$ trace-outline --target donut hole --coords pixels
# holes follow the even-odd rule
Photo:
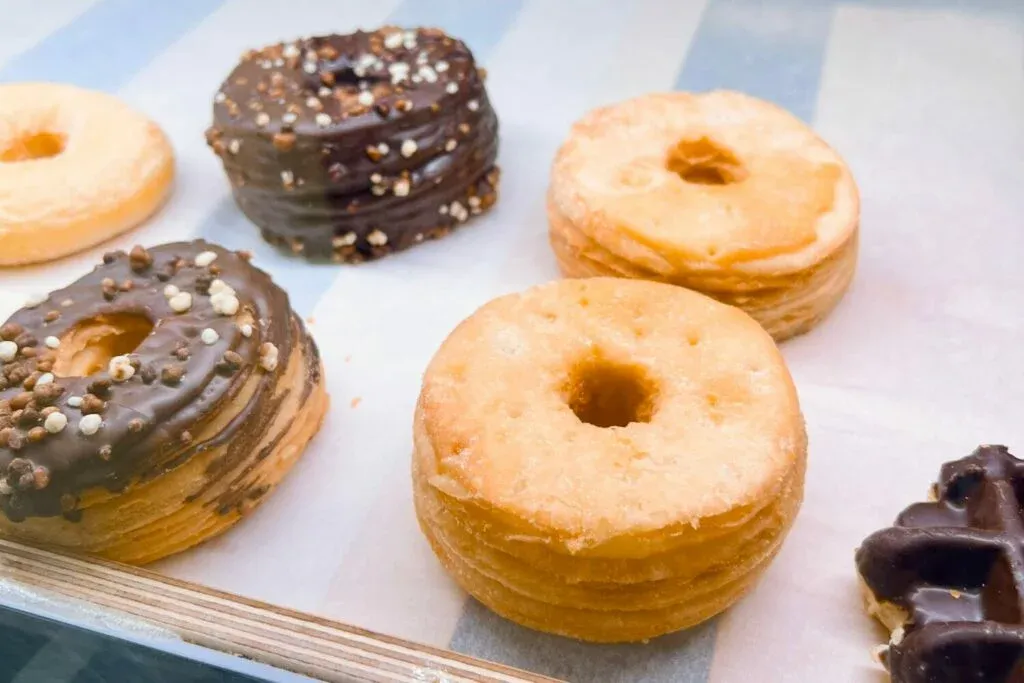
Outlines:
[[[683,139],[669,150],[666,161],[667,169],[676,174],[684,181],[692,184],[721,186],[741,182],[748,174],[742,163],[731,150],[705,137],[693,139]]]
[[[17,162],[41,159],[57,156],[63,152],[66,144],[66,137],[57,133],[41,132],[15,138],[12,143],[0,152],[0,162]]]
[[[562,390],[566,403],[581,422],[603,428],[623,427],[633,423],[648,423],[655,412],[656,386],[642,367],[615,363],[604,360],[596,359],[581,363],[572,370]]]
[[[59,377],[86,377],[107,369],[109,362],[113,357],[130,354],[138,348],[154,329],[154,323],[141,315],[129,314],[113,314],[98,316],[81,321],[63,335],[54,363],[53,372]]]

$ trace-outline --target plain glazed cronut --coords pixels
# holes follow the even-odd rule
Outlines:
[[[96,554],[139,565],[184,550],[229,528],[258,504],[286,474],[319,428],[328,404],[316,344],[291,309],[286,294],[241,254],[201,241],[106,254],[102,265],[72,284],[24,307],[0,328],[0,534]]]
[[[167,137],[155,123],[110,95],[67,85],[44,83],[0,84],[0,266],[18,265],[52,260],[88,248],[137,226],[156,212],[170,194],[174,173],[174,156]]]
[[[595,110],[576,123],[554,161],[548,198],[550,236],[561,270],[569,277],[609,276],[648,279],[685,286],[746,310],[778,340],[810,330],[836,306],[852,280],[856,261],[860,198],[852,176],[840,156],[794,116],[771,104],[736,92],[716,91],[702,94],[668,93],[647,95]]]
[[[598,277],[552,283],[491,301],[458,326],[440,348],[426,371],[415,417],[413,475],[419,523],[440,561],[462,587],[496,612],[532,628],[592,641],[642,640],[696,624],[724,610],[748,590],[777,553],[802,501],[807,438],[794,385],[771,337],[745,313],[692,291],[659,283]]]

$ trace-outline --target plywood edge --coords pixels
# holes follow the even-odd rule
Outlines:
[[[0,539],[0,579],[11,581],[26,588],[79,601],[123,614],[172,632],[189,642],[325,681],[345,681],[456,683],[543,683],[554,679],[383,635],[320,617],[271,605],[164,576],[139,568]]]

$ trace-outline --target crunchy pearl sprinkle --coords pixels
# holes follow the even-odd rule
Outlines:
[[[403,197],[408,195],[410,190],[410,184],[408,180],[403,178],[401,178],[395,181],[393,188],[394,196]]]
[[[18,347],[16,343],[12,341],[4,341],[0,343],[0,362],[8,362],[12,361],[17,357],[18,351]]]
[[[205,328],[202,332],[200,337],[202,342],[207,345],[213,345],[221,338],[217,331],[211,328]]]
[[[375,98],[372,92],[367,90],[364,90],[359,93],[357,100],[361,105],[368,107],[374,105]]]
[[[253,327],[249,324],[242,324],[239,328],[240,332],[243,337],[250,338],[253,333]]]
[[[135,370],[129,357],[124,355],[111,358],[108,364],[108,373],[113,381],[118,382],[124,382],[132,378],[135,374]]]
[[[217,254],[212,251],[204,251],[197,255],[194,260],[196,266],[201,267],[207,267],[217,259]]]
[[[67,405],[73,408],[77,408],[81,407],[83,402],[83,398],[79,396],[72,396],[67,399]]]
[[[163,292],[164,296],[169,299],[177,296],[180,292],[179,288],[172,284],[169,284],[164,287]]]
[[[183,313],[188,311],[192,306],[192,295],[187,292],[180,292],[169,299],[169,305],[172,310],[177,313]]]
[[[67,416],[60,412],[53,412],[46,417],[43,425],[45,430],[51,434],[57,434],[63,431],[69,422]]]
[[[211,296],[225,292],[234,294],[235,292],[227,283],[220,279],[214,279],[209,286],[209,293]]]
[[[367,235],[367,242],[374,246],[380,247],[387,244],[388,238],[385,233],[378,229],[374,229]]]
[[[330,115],[322,112],[316,115],[315,120],[316,124],[321,127],[325,128],[331,125],[332,121]]]
[[[53,383],[56,377],[51,373],[44,373],[37,378],[35,382],[35,387],[45,386],[45,385]]]
[[[102,425],[102,417],[96,413],[83,416],[79,422],[79,431],[83,434],[88,436],[96,434]]]
[[[47,347],[51,349],[55,349],[59,348],[60,344],[60,339],[54,336],[49,336],[45,338],[44,343]]]
[[[452,81],[447,84],[445,89],[448,94],[455,94],[459,91],[459,87],[457,83]]]
[[[278,363],[279,349],[273,344],[268,342],[261,345],[259,351],[259,363],[262,368],[269,372],[276,370]]]
[[[417,143],[414,140],[408,139],[402,142],[400,150],[402,156],[406,158],[412,157],[418,149]]]
[[[240,306],[240,302],[233,292],[222,291],[216,294],[211,297],[211,303],[214,309],[218,314],[226,316],[234,315],[238,310]]]
[[[257,126],[262,127],[266,127],[270,122],[270,116],[264,112],[260,112],[255,118],[255,122]]]

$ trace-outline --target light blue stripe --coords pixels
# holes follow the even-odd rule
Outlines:
[[[589,644],[528,630],[498,616],[474,600],[470,600],[451,643],[452,650],[574,683],[702,683],[707,680],[714,648],[715,631],[712,624],[705,624],[689,630],[656,639],[646,644]]]
[[[277,283],[288,292],[293,308],[302,316],[308,316],[334,281],[341,269],[358,266],[342,266],[326,263],[310,263],[304,259],[283,254],[264,242],[257,229],[238,211],[231,198],[227,196],[204,221],[199,230],[199,236],[233,249],[248,249],[254,253],[257,265],[269,272]],[[514,20],[522,5],[521,0],[503,0],[493,3],[461,3],[457,0],[406,0],[393,11],[386,23],[408,26],[436,26],[466,42],[473,51],[477,60],[484,63]],[[401,259],[401,253],[387,258]]]
[[[684,65],[677,79],[676,89],[702,91],[721,88],[741,91],[778,104],[808,122],[813,120],[822,67],[834,10],[833,0],[778,0],[769,4],[757,0],[711,0],[705,11],[700,28],[694,38]]]
[[[72,22],[51,34],[31,49],[12,59],[0,72],[0,81],[49,81],[74,84],[83,87],[111,92],[118,90],[159,54],[222,4],[223,0],[175,0],[166,2],[147,0],[100,0]]]

